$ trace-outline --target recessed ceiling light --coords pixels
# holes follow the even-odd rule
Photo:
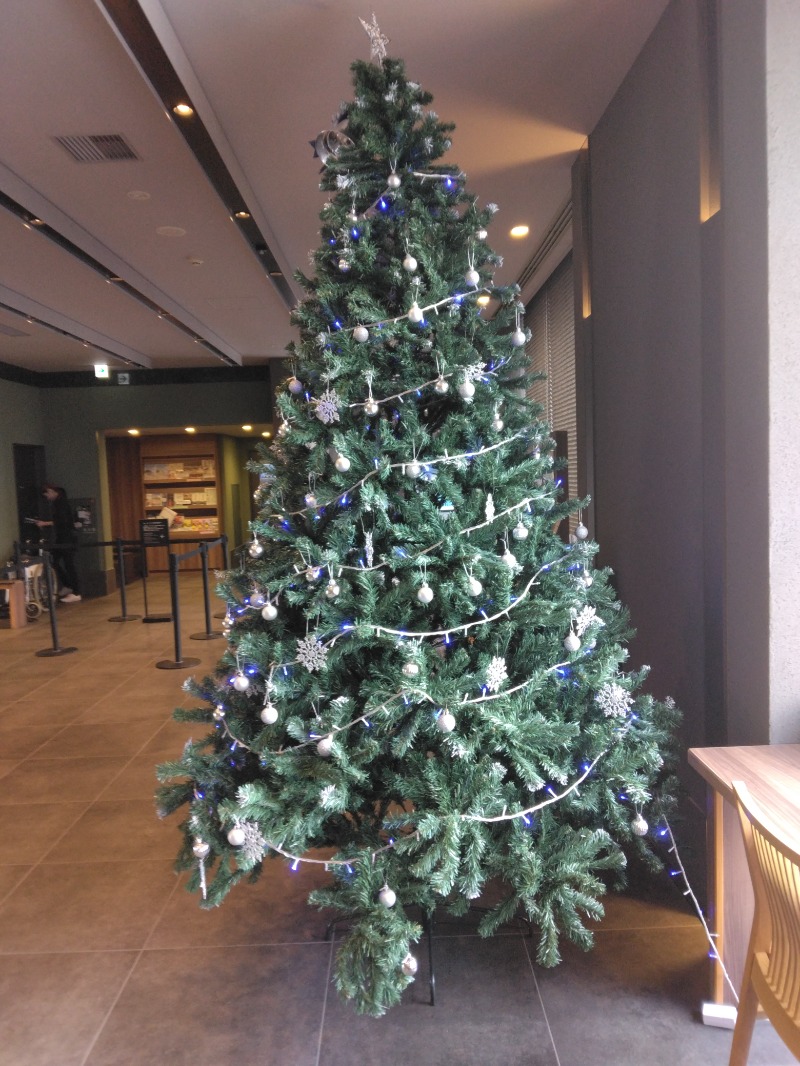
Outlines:
[[[272,435],[271,431],[267,430],[263,431],[262,432],[262,436],[266,438],[270,438]]]
[[[242,220],[249,219],[251,216],[249,212],[245,210],[239,210],[234,213],[234,218]]]
[[[131,436],[136,436],[140,435],[140,430],[136,428],[131,428],[127,431]]]
[[[151,194],[143,190],[130,190],[127,195],[132,201],[146,201],[151,198]]]
[[[194,110],[188,103],[180,102],[172,108],[173,112],[181,117],[189,117],[194,114]]]
[[[156,233],[161,236],[168,237],[181,237],[186,235],[187,230],[179,226],[165,225],[156,228]]]
[[[522,224],[520,225],[515,225],[510,231],[510,236],[514,238],[525,238],[529,233],[529,226]]]
[[[185,427],[185,432],[186,432],[191,434],[196,432],[196,428],[192,426],[189,426]]]
[[[241,427],[243,431],[252,431],[253,427],[253,426],[249,424],[245,424]]]

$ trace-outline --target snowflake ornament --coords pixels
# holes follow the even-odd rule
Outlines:
[[[617,683],[606,683],[598,692],[595,697],[595,701],[599,704],[606,717],[621,717],[626,716],[633,701],[628,691]]]
[[[490,692],[497,692],[508,677],[506,663],[504,657],[494,656],[490,662],[486,670],[485,680],[486,686]]]
[[[243,832],[244,836],[243,842],[237,850],[237,861],[239,866],[244,869],[248,869],[260,862],[264,857],[267,842],[261,833],[257,823],[250,821],[236,821],[234,826]]]
[[[296,661],[302,664],[309,672],[324,669],[328,652],[327,648],[315,636],[311,635],[305,638],[298,640]]]
[[[341,401],[335,390],[327,388],[319,399],[314,401],[316,409],[315,414],[320,421],[327,425],[340,420],[339,411]]]
[[[596,609],[586,604],[580,612],[573,612],[573,629],[580,638],[588,628],[593,625],[598,626],[605,626],[604,622],[596,613]]]
[[[463,369],[463,373],[466,380],[475,381],[481,379],[483,376],[485,368],[485,364],[482,362],[476,362]]]
[[[496,514],[495,505],[493,500],[493,496],[490,492],[486,497],[485,514],[487,522],[492,522]]]

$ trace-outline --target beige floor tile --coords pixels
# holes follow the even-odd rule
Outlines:
[[[3,807],[2,812],[4,831],[0,836],[0,864],[15,865],[39,862],[72,824],[78,820],[87,807],[86,802],[53,802],[33,805]]]
[[[32,759],[20,764],[0,782],[0,806],[11,806],[21,804],[36,804],[57,802],[68,796],[72,802],[94,800],[129,761],[126,756],[113,758],[99,757],[84,757],[57,759]]]
[[[157,728],[151,722],[134,722],[83,724],[79,722],[67,726],[51,741],[39,747],[36,753],[36,758],[73,758],[79,756],[131,756],[138,753],[142,747],[152,736]]]
[[[173,834],[168,827],[170,823],[157,817],[154,798],[125,800],[111,799],[93,802],[50,852],[43,860],[48,864],[83,862],[128,862],[134,859],[150,861],[156,859],[171,858],[177,850]]]

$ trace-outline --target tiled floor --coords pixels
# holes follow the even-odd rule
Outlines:
[[[591,954],[565,947],[563,964],[545,971],[531,962],[531,941],[512,930],[489,941],[474,936],[472,923],[438,924],[435,940],[436,1006],[427,1005],[427,951],[419,948],[420,974],[401,1005],[382,1019],[360,1018],[338,1000],[330,982],[332,946],[324,941],[325,917],[303,903],[316,874],[274,864],[256,886],[239,886],[218,911],[202,912],[170,869],[178,833],[154,815],[154,764],[177,754],[191,729],[169,720],[185,676],[215,662],[222,642],[187,639],[205,628],[197,581],[182,578],[184,655],[203,659],[193,671],[156,669],[156,661],[174,659],[171,625],[106,621],[120,610],[115,597],[58,608],[60,646],[77,646],[75,653],[50,659],[33,654],[52,645],[47,619],[19,631],[0,630],[0,1060],[2,1066],[364,1066],[722,1066],[727,1062],[731,1033],[705,1027],[697,1019],[706,979],[706,947],[698,921],[673,881],[663,875],[623,897],[611,896]],[[782,1066],[793,1061],[767,1023],[758,1023],[751,1066]],[[165,581],[150,582],[150,613],[166,608]],[[128,610],[141,612],[141,591],[131,587]]]

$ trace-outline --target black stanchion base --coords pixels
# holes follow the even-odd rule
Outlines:
[[[142,623],[171,623],[173,619],[172,615],[149,615],[142,618]]]
[[[134,614],[129,614],[127,615],[113,616],[107,619],[110,622],[125,622],[130,621],[137,620],[141,618],[141,616]]]
[[[209,632],[204,632],[196,634],[190,636],[190,639],[195,640],[209,640],[222,638],[223,634],[218,631]]]
[[[198,665],[201,661],[199,658],[185,658],[179,661],[167,660],[161,660],[155,664],[157,669],[182,669]]]
[[[67,654],[78,651],[77,647],[67,647],[65,648],[48,648],[35,652],[35,655],[39,657],[53,657]]]

